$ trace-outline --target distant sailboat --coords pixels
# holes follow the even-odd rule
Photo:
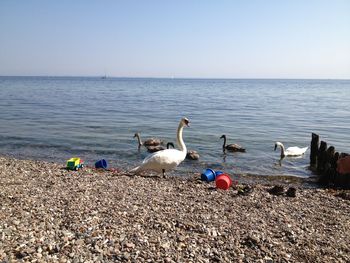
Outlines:
[[[104,73],[104,76],[101,77],[101,79],[107,79],[106,70]]]

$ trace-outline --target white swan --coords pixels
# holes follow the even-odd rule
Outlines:
[[[298,156],[302,155],[307,151],[308,147],[301,148],[299,147],[290,147],[286,149],[285,149],[284,145],[280,142],[277,142],[276,141],[274,150],[276,151],[278,145],[281,149],[281,158],[284,158],[286,156]]]
[[[183,129],[185,126],[189,127],[189,120],[186,118],[182,118],[179,124],[177,131],[177,143],[180,150],[174,149],[167,149],[160,151],[154,153],[146,157],[143,161],[141,165],[129,171],[133,173],[138,173],[142,171],[149,170],[154,171],[158,173],[163,173],[163,177],[165,176],[165,172],[169,171],[177,167],[186,157],[187,149],[184,142],[182,137]]]

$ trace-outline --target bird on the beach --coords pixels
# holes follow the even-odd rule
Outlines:
[[[140,133],[138,132],[134,134],[134,138],[137,138],[138,142],[138,147],[140,148],[143,144],[145,147],[150,146],[155,146],[159,145],[163,143],[160,139],[155,138],[151,138],[146,140],[143,142],[142,142]]]
[[[193,150],[188,150],[187,154],[186,155],[186,159],[193,160],[197,160],[199,159],[199,155],[197,151]]]
[[[146,157],[143,161],[141,165],[129,171],[136,174],[142,171],[146,171],[148,170],[163,174],[163,177],[165,177],[165,173],[177,167],[186,157],[187,149],[182,136],[184,127],[189,127],[189,120],[186,118],[182,118],[178,125],[177,134],[177,144],[180,149],[167,149],[156,152]]]
[[[223,135],[219,138],[222,139],[223,137],[224,141],[223,145],[222,148],[223,146],[223,151],[227,150],[233,152],[243,152],[247,151],[241,146],[237,144],[230,144],[226,145],[226,135]]]
[[[308,147],[301,148],[296,146],[285,149],[284,145],[280,142],[277,142],[276,141],[274,150],[276,151],[277,147],[280,146],[281,150],[281,158],[284,158],[286,156],[300,156],[304,154],[307,151]]]

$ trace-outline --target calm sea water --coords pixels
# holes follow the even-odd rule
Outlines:
[[[200,161],[184,161],[174,173],[180,175],[189,172],[198,172],[207,167],[218,169],[235,174],[272,175],[290,175],[300,177],[308,177],[312,174],[308,171],[309,151],[302,158],[286,158],[279,164],[279,151],[273,152],[275,141],[281,141],[287,146],[310,146],[311,132],[315,132],[339,151],[350,152],[350,81],[318,80],[223,80],[178,79],[71,78],[55,77],[0,77],[0,154],[10,155],[20,158],[40,159],[64,163],[70,157],[79,156],[92,166],[96,160],[104,158],[113,166],[127,169],[140,163],[147,154],[145,150],[137,152],[137,143],[133,136],[135,132],[140,131],[143,138],[156,137],[175,142],[177,125],[181,117],[186,115],[191,121],[191,127],[184,130],[184,140],[188,148],[200,152]],[[239,143],[247,149],[247,153],[231,153],[224,155],[222,151],[223,141],[219,139],[222,134],[226,134],[230,143]]]

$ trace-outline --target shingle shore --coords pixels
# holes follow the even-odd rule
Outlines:
[[[252,185],[252,191],[245,194],[233,187],[226,191],[214,189],[214,184],[203,183],[198,179],[199,175],[195,174],[189,178],[130,177],[114,171],[98,171],[88,167],[76,172],[68,171],[59,164],[0,157],[0,262],[350,262],[350,204],[348,192],[323,189],[309,189],[298,186],[296,198],[288,197],[284,194],[279,196],[273,195],[267,191],[271,186],[258,184]]]

